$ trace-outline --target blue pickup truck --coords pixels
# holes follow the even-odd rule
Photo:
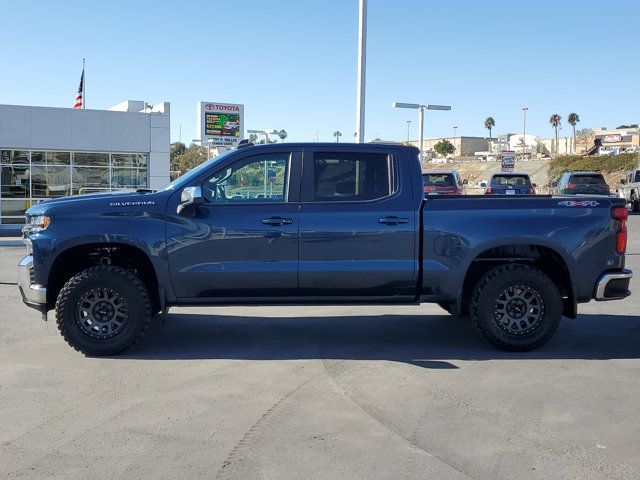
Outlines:
[[[158,191],[118,192],[60,198],[30,207],[23,235],[29,252],[19,264],[19,286],[24,302],[45,315],[54,308],[60,333],[72,347],[89,355],[109,355],[125,350],[144,334],[154,316],[163,316],[172,305],[399,304],[436,303],[453,315],[467,316],[484,337],[499,348],[518,352],[540,347],[554,335],[562,316],[576,317],[578,303],[626,298],[632,273],[625,268],[627,210],[623,200],[612,197],[486,196],[424,196],[419,151],[412,147],[376,144],[290,144],[239,147],[199,166]]]

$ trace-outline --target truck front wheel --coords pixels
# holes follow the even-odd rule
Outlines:
[[[514,264],[500,266],[489,271],[476,285],[473,292],[469,310],[474,324],[480,333],[491,343],[501,349],[511,351],[528,351],[544,345],[554,334],[558,328],[562,312],[562,300],[558,289],[548,276],[541,271],[526,265]]]
[[[82,271],[70,279],[61,290],[58,296],[55,309],[58,328],[61,334],[70,346],[87,355],[97,356],[110,355],[124,351],[143,336],[149,324],[151,315],[151,306],[148,292],[141,280],[128,270],[118,267],[105,265],[92,267]]]

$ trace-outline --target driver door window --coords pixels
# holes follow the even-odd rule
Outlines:
[[[289,153],[274,153],[270,154],[258,155],[243,159],[216,173],[205,181],[202,186],[203,195],[208,202],[218,204],[284,203],[288,200],[289,184],[289,175],[291,159]]]

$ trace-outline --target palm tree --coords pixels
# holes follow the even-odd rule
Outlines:
[[[336,142],[339,142],[339,139],[342,135],[342,133],[338,130],[334,132],[333,135],[336,139]]]
[[[490,116],[485,119],[484,123],[484,127],[489,130],[490,137],[490,141],[489,145],[491,146],[492,138],[492,128],[495,127],[495,120]]]
[[[567,122],[572,126],[573,130],[573,139],[574,151],[575,153],[576,137],[576,124],[581,121],[580,120],[579,115],[576,113],[570,113],[567,118]]]
[[[559,150],[558,145],[559,141],[558,136],[558,128],[560,127],[562,118],[558,113],[551,115],[550,120],[549,120],[551,125],[552,125],[555,130],[555,146],[556,154],[557,156]]]

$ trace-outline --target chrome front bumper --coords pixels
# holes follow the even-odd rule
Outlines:
[[[594,298],[598,301],[616,300],[625,298],[631,294],[628,288],[630,281],[633,276],[633,272],[629,270],[625,269],[620,271],[606,273],[601,276],[596,285],[596,289]]]
[[[27,255],[18,264],[19,269],[18,286],[25,304],[42,312],[46,311],[47,304],[46,287],[41,286],[34,283],[32,275],[33,269],[33,255]]]

